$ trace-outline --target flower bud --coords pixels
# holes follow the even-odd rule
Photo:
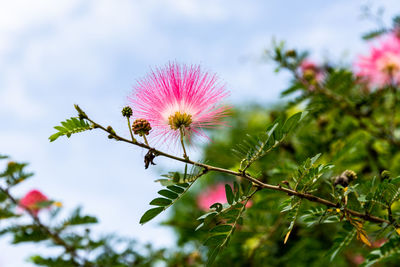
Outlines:
[[[130,118],[132,116],[133,112],[131,108],[132,107],[127,106],[123,108],[122,111],[122,115],[125,117]]]
[[[295,50],[291,49],[291,50],[286,51],[285,55],[288,57],[296,58],[295,57],[297,56],[297,52]]]
[[[388,170],[385,170],[381,172],[381,178],[382,180],[389,179],[391,174]]]
[[[138,134],[140,136],[148,135],[151,129],[152,129],[150,123],[145,119],[137,119],[133,122],[132,127],[132,129],[134,133],[134,134]]]
[[[357,175],[354,171],[350,170],[345,170],[341,175],[336,177],[334,183],[335,186],[339,184],[344,187],[347,187],[349,184],[351,182],[356,179],[357,179]]]

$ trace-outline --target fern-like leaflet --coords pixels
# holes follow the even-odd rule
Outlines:
[[[185,173],[182,175],[177,172],[173,173],[171,179],[166,179],[156,180],[167,187],[157,192],[162,197],[158,197],[152,200],[149,204],[157,207],[147,210],[140,219],[140,223],[143,224],[151,220],[165,210],[171,206],[177,201],[186,193],[199,177],[203,176],[207,171],[206,169],[203,169],[196,166],[193,167],[190,174],[187,174],[187,165],[185,165]],[[164,176],[170,177],[171,173]]]
[[[237,146],[233,151],[241,160],[241,170],[245,171],[256,161],[278,146],[284,139],[291,130],[296,127],[306,114],[308,112],[299,112],[289,117],[286,121],[278,120],[268,127],[266,133],[256,137],[247,134],[247,139]]]
[[[83,119],[75,118],[77,117],[73,117],[65,121],[61,122],[61,126],[55,126],[54,128],[59,131],[55,133],[49,137],[50,142],[52,142],[59,138],[61,136],[67,136],[68,138],[73,134],[93,129],[93,126]]]

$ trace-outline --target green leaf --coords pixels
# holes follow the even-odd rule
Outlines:
[[[232,229],[232,225],[226,224],[222,225],[218,225],[209,231],[212,233],[219,233],[228,232]]]
[[[141,223],[146,222],[154,217],[171,206],[182,197],[185,192],[189,189],[200,176],[204,175],[202,168],[198,168],[198,166],[194,166],[188,175],[187,171],[187,167],[185,165],[185,173],[183,179],[178,172],[171,172],[167,175],[162,175],[169,179],[160,179],[159,181],[163,184],[167,184],[167,189],[162,189],[157,193],[166,198],[156,198],[151,201],[150,205],[160,206],[160,208],[154,208],[149,210],[142,216]],[[188,183],[183,181],[191,181]]]
[[[175,193],[169,190],[163,189],[159,191],[158,190],[158,194],[159,194],[170,199],[174,199],[178,198],[178,194]]]
[[[377,37],[383,34],[388,31],[385,29],[380,29],[372,31],[371,31],[363,35],[362,38],[365,40],[369,40]]]
[[[205,246],[213,247],[220,246],[222,243],[227,237],[227,235],[225,234],[219,234],[217,235],[213,235],[208,238],[204,243]]]
[[[8,197],[4,192],[0,191],[0,202],[1,202],[5,201]]]
[[[79,207],[74,210],[69,218],[63,222],[63,227],[67,226],[68,225],[76,225],[89,224],[96,223],[98,222],[97,218],[92,216],[86,215],[82,215],[81,212],[81,208]]]
[[[211,266],[215,260],[217,256],[221,250],[222,248],[218,246],[218,247],[215,248],[210,250],[210,253],[209,253],[207,261],[206,266]]]
[[[167,186],[167,188],[176,193],[180,194],[184,192],[184,189],[180,187],[172,185],[171,186]]]
[[[239,184],[235,181],[234,182],[234,193],[235,197],[234,198],[236,202],[239,200],[240,196],[240,188]]]
[[[328,256],[330,253],[330,261],[334,261],[333,260],[339,252],[343,250],[346,246],[348,246],[355,236],[357,232],[355,228],[351,230],[347,230],[345,229],[349,226],[348,225],[346,226],[347,222],[344,226],[344,231],[339,232],[338,236],[334,239],[334,243],[330,250],[328,252]]]
[[[147,210],[141,218],[140,220],[140,224],[143,224],[149,221],[155,217],[163,211],[165,209],[162,207],[156,207],[158,208],[154,208]]]
[[[62,126],[56,126],[53,128],[59,131],[49,137],[50,142],[52,142],[59,138],[61,136],[66,136],[69,138],[72,134],[89,130],[93,129],[94,128],[90,125],[84,120],[73,117],[65,121],[61,122]]]
[[[225,184],[225,191],[227,200],[230,205],[233,203],[234,197],[234,196],[231,186],[227,184]]]
[[[31,256],[29,259],[29,261],[39,266],[43,266],[60,267],[75,267],[77,264],[73,260],[69,259],[64,259],[60,257],[54,258],[50,258],[52,257],[45,258],[39,255],[34,255],[36,256]]]
[[[1,209],[0,207],[0,219],[5,219],[13,217],[17,217],[18,215],[6,209]]]
[[[160,206],[167,206],[171,204],[173,202],[169,199],[163,198],[157,198],[153,199],[149,204],[151,205]]]
[[[293,228],[298,216],[299,210],[302,202],[301,198],[300,200],[294,199],[297,202],[293,203],[292,202],[291,208],[289,211],[288,215],[291,220],[290,224],[288,228],[288,231],[283,242],[286,243]]]
[[[282,128],[282,132],[285,134],[286,134],[292,130],[296,125],[297,127],[298,122],[305,116],[306,112],[299,112],[295,114],[288,118]]]
[[[221,211],[223,207],[224,206],[220,203],[215,203],[211,205],[210,208],[211,209],[215,208],[217,212],[221,212]]]

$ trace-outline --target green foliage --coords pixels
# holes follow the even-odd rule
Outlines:
[[[290,218],[290,222],[287,233],[284,239],[284,243],[285,245],[288,239],[296,221],[299,215],[299,212],[302,201],[301,199],[297,199],[294,197],[292,197],[290,203],[281,211],[284,212],[288,212],[288,217]]]
[[[378,263],[383,263],[389,261],[393,263],[397,263],[398,265],[398,260],[400,257],[400,240],[399,236],[392,238],[384,244],[379,248],[375,250],[371,251],[366,260],[361,266],[364,267],[368,267]]]
[[[378,30],[371,31],[367,33],[363,34],[362,38],[365,40],[368,40],[373,39],[380,36],[385,33],[387,33],[387,30],[385,29],[376,29]]]
[[[46,258],[39,255],[34,255],[36,256],[31,256],[29,260],[33,263],[40,266],[62,267],[72,267],[76,266],[76,263],[74,261],[70,260],[65,260],[61,258]]]
[[[340,252],[346,247],[349,245],[356,235],[357,232],[355,228],[352,227],[350,223],[345,223],[343,226],[343,230],[338,233],[333,242],[333,246],[331,248],[328,252],[328,255],[330,255],[330,260],[333,261],[333,260],[337,255]]]
[[[204,214],[197,219],[200,223],[196,230],[208,227],[209,236],[204,243],[209,249],[207,264],[208,266],[212,264],[217,256],[228,243],[237,226],[243,224],[243,214],[246,209],[246,205],[256,191],[251,191],[251,186],[247,187],[240,186],[234,181],[234,189],[228,184],[225,185],[225,192],[228,203],[225,206],[220,203],[215,203],[210,206],[211,212]]]
[[[315,166],[316,161],[320,158],[321,154],[318,154],[313,157],[306,160],[303,164],[299,166],[297,170],[293,176],[293,182],[295,183],[294,188],[299,191],[304,192],[309,192],[315,188],[320,177],[334,167],[333,165],[329,164],[326,165],[322,164]]]
[[[188,187],[190,183],[193,183],[198,177],[199,179],[199,175],[202,175],[202,170],[200,169],[196,166],[192,166],[188,173],[188,168],[186,163],[184,173],[182,174],[178,172],[169,172],[168,174],[160,175],[165,178],[154,180],[157,182],[166,187],[178,184],[182,187]]]
[[[289,117],[286,121],[280,120],[277,121],[267,128],[267,132],[256,137],[248,135],[248,138],[240,144],[233,150],[241,159],[242,157],[241,164],[243,167],[242,171],[244,171],[251,166],[252,163],[258,160],[264,156],[273,149],[277,147],[284,139],[289,132],[298,125],[298,124],[302,119],[305,116],[306,112],[299,112]]]
[[[27,172],[25,172],[25,171],[27,164],[25,163],[18,163],[13,161],[9,161],[7,165],[5,170],[2,172],[0,172],[0,179],[4,178],[7,184],[11,186],[15,185],[27,179],[33,175],[33,173]]]
[[[329,212],[327,208],[323,208],[321,207],[319,208],[311,208],[305,211],[304,212],[302,216],[300,218],[302,222],[306,224],[307,227],[310,227],[315,226],[319,224],[326,223],[334,223],[339,222],[339,217],[337,214],[333,214]]]
[[[31,224],[27,224],[29,225],[15,225],[4,229],[0,231],[0,235],[7,234],[12,234],[13,238],[12,243],[15,244],[29,242],[38,242],[43,241],[49,239],[49,235],[41,228],[37,225]]]
[[[70,118],[65,121],[61,122],[61,126],[56,126],[53,128],[59,131],[49,137],[50,142],[52,142],[59,138],[61,136],[67,136],[68,138],[73,134],[93,129],[94,127],[87,122],[86,120],[73,117]]]
[[[28,164],[11,161],[5,166],[5,170],[1,174],[7,183],[0,183],[0,236],[10,236],[13,244],[35,243],[36,245],[44,244],[59,248],[56,253],[52,253],[52,256],[36,255],[30,257],[29,261],[37,265],[44,266],[117,266],[126,267],[135,265],[144,266],[153,266],[154,262],[164,259],[164,250],[155,250],[149,246],[145,248],[134,248],[134,241],[109,236],[97,238],[93,238],[90,234],[90,225],[98,222],[96,217],[83,214],[81,208],[75,209],[67,218],[59,219],[60,212],[61,208],[53,208],[54,201],[43,201],[35,205],[43,210],[39,213],[49,213],[49,222],[45,223],[40,216],[34,216],[27,212],[16,214],[15,210],[18,204],[18,200],[11,194],[10,188],[17,185],[16,181],[22,182],[27,176],[24,170]]]
[[[178,172],[174,172],[164,176],[170,179],[162,179],[156,180],[156,181],[167,187],[157,192],[163,197],[158,197],[152,200],[149,204],[155,206],[160,206],[158,207],[147,210],[141,218],[139,223],[143,224],[153,219],[159,214],[171,206],[183,196],[186,192],[195,182],[199,177],[206,173],[198,167],[193,167],[188,175],[187,170],[187,165],[185,165],[185,171],[183,175]]]
[[[82,210],[80,207],[77,207],[72,213],[69,218],[67,218],[62,224],[64,229],[67,226],[72,226],[89,224],[93,224],[98,223],[98,221],[96,217],[87,215],[83,215],[81,214]]]

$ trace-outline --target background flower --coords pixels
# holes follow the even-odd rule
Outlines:
[[[48,201],[48,198],[42,193],[38,190],[30,190],[19,202],[19,206],[24,209],[28,209],[32,211],[36,216],[42,208],[38,204],[45,201]]]
[[[371,86],[380,87],[393,83],[395,85],[400,85],[400,38],[392,33],[382,37],[378,46],[371,46],[370,50],[368,55],[362,56],[359,57],[356,63],[358,70],[357,75],[363,77]]]
[[[197,198],[197,204],[199,208],[205,211],[209,210],[211,205],[218,202],[222,204],[227,203],[227,201],[225,191],[225,184],[223,183],[218,183],[218,184],[211,186],[206,190],[200,193]],[[246,207],[251,207],[252,203],[251,199],[250,201],[247,202]]]

